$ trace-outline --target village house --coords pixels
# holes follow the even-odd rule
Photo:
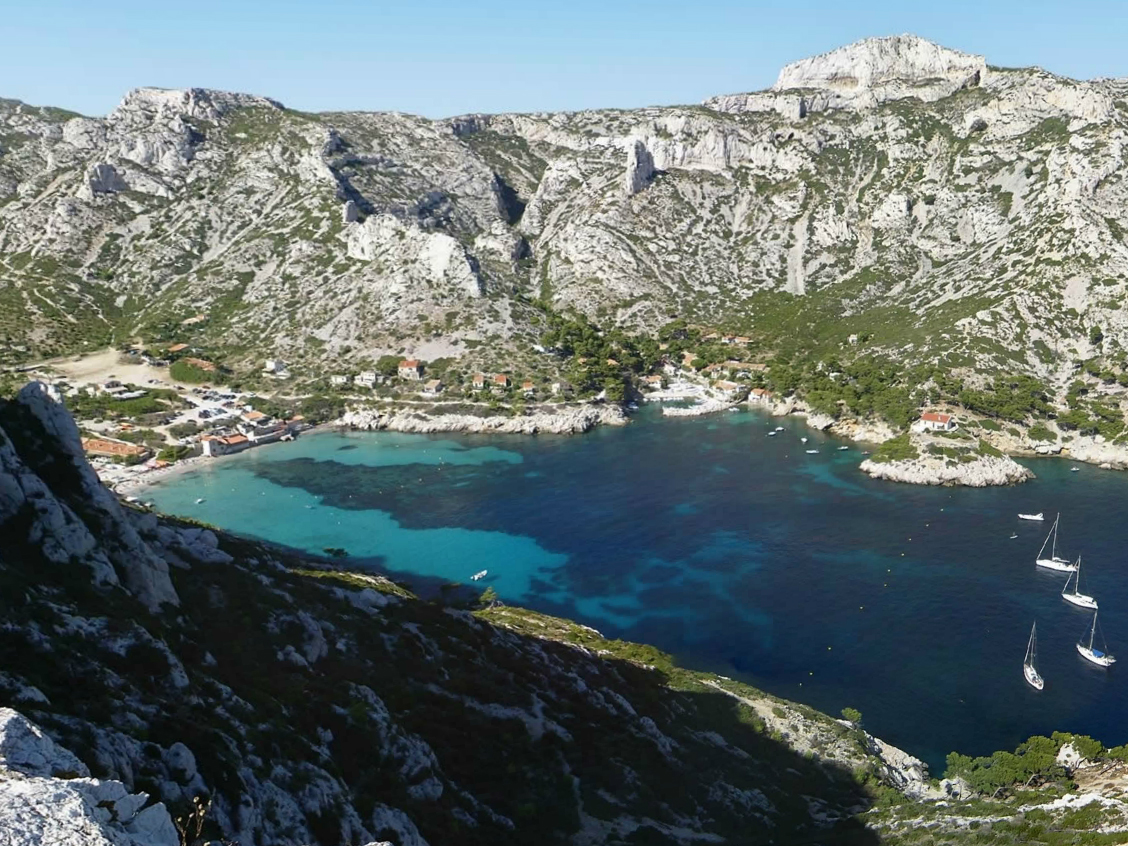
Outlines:
[[[741,386],[737,383],[725,380],[719,380],[714,383],[714,387],[727,394],[735,393],[741,389]]]
[[[204,456],[211,457],[230,454],[244,450],[251,445],[250,439],[241,433],[224,436],[206,436],[200,440]]]
[[[422,380],[424,369],[422,363],[417,360],[410,359],[399,362],[397,373],[400,378],[412,381],[418,381]]]
[[[487,375],[479,373],[473,376],[472,383],[472,387],[476,390],[480,390],[484,389],[487,381]]]
[[[101,438],[83,438],[81,442],[83,450],[89,455],[105,457],[130,461],[139,461],[150,455],[151,450],[144,446],[122,441],[117,441]]]
[[[758,387],[751,390],[749,399],[751,402],[764,403],[771,401],[771,393],[767,389]]]
[[[443,384],[441,380],[437,379],[433,379],[426,382],[423,387],[423,393],[430,395],[438,395],[443,390]]]
[[[377,384],[378,378],[378,374],[374,371],[362,371],[354,379],[355,384],[372,389]]]
[[[956,429],[958,424],[954,417],[950,414],[939,412],[924,412],[915,427],[920,431],[952,431]]]
[[[330,384],[337,387],[344,386],[348,384],[350,380],[349,376],[337,374],[330,376]]]
[[[522,384],[522,390],[525,397],[532,398],[535,394],[535,384],[530,380],[525,380]]]
[[[267,359],[264,364],[263,372],[267,374],[274,374],[276,375],[284,373],[286,369],[286,365],[282,360],[276,359]]]
[[[659,375],[649,375],[644,377],[643,381],[646,386],[654,390],[661,390],[663,387],[663,378]]]
[[[750,376],[754,366],[749,363],[732,360],[726,360],[723,364],[724,368],[728,370],[731,376],[739,378],[746,378]]]
[[[562,381],[553,381],[550,386],[551,393],[555,396],[563,394],[570,393],[572,389],[569,383]]]
[[[505,374],[495,374],[492,379],[493,389],[504,389],[510,387],[510,378]]]
[[[679,371],[679,367],[668,359],[665,359],[662,364],[662,372],[668,376],[676,376]]]

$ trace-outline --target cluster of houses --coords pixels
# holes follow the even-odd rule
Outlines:
[[[109,380],[100,384],[97,389],[100,393],[119,400],[125,400],[137,398],[145,396],[147,391],[143,389],[132,389],[117,380]]]
[[[234,426],[211,433],[200,439],[203,455],[211,457],[239,452],[250,447],[285,440],[291,440],[295,432],[304,425],[304,419],[300,416],[296,416],[287,421],[278,420],[260,411],[250,410],[241,414],[239,420]]]

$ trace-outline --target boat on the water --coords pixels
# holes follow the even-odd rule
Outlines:
[[[768,436],[775,436],[779,433],[776,431],[770,431],[768,434]]]
[[[484,569],[472,575],[471,578],[474,581],[478,581],[484,578],[488,574],[488,570]]]
[[[1060,520],[1060,512],[1056,518],[1049,533],[1040,550],[1036,559],[1036,565],[1044,568],[1062,572],[1073,572],[1078,568],[1075,564],[1057,554],[1056,548],[1058,528]],[[1051,556],[1047,559],[1044,555],[1046,546],[1051,543],[1052,538]]]
[[[784,427],[780,426],[777,426],[774,431],[779,432],[784,431]]]
[[[1044,681],[1037,669],[1036,664],[1036,651],[1037,647],[1036,634],[1036,621],[1032,626],[1032,628],[1023,665],[1023,671],[1026,681],[1033,687],[1038,690],[1042,690],[1044,686]]]
[[[849,446],[844,445],[837,447],[838,451],[845,451],[849,450]]]
[[[808,438],[806,437],[801,437],[801,441],[802,443],[806,443],[808,440]]]
[[[196,504],[201,504],[205,502],[205,498],[197,498],[195,501]]]
[[[1079,468],[1075,466],[1073,466],[1072,468],[1071,466],[1070,472],[1079,472]]]
[[[1018,536],[1017,532],[1012,532],[1012,534],[1008,537],[1011,539],[1016,539]]]
[[[1042,512],[1040,512],[1036,514],[1030,514],[1020,513],[1017,515],[1019,519],[1033,521],[1044,521],[1044,516]]]
[[[1081,560],[1079,555],[1076,564],[1076,568],[1074,572],[1070,573],[1061,594],[1064,600],[1080,607],[1096,610],[1098,605],[1094,597],[1079,592],[1079,584]],[[1071,580],[1074,585],[1073,591],[1069,591],[1069,587]]]
[[[1110,667],[1117,659],[1107,651],[1107,646],[1102,635],[1101,643],[1103,648],[1097,649],[1094,645],[1095,637],[1098,625],[1097,620],[1097,612],[1095,611],[1087,645],[1083,636],[1076,646],[1077,650],[1084,658],[1092,663],[1102,667]]]
[[[816,449],[809,449],[805,451],[808,454],[816,454],[820,451]]]

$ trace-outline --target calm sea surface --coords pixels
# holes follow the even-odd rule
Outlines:
[[[163,482],[145,493],[162,510],[315,552],[342,546],[356,565],[465,583],[482,568],[503,600],[582,621],[609,635],[654,644],[693,668],[712,670],[835,714],[846,705],[860,709],[868,730],[926,760],[938,774],[949,751],[977,754],[1012,748],[1031,734],[1065,730],[1093,735],[1110,745],[1128,742],[1128,476],[1052,459],[1030,462],[1039,479],[1015,488],[972,490],[914,487],[871,481],[856,469],[860,452],[789,419],[776,437],[766,435],[779,422],[750,411],[696,419],[662,419],[650,408],[632,425],[576,437],[421,436],[392,433],[318,434],[225,459]],[[1062,511],[1061,551],[1083,555],[1082,588],[1097,596],[1109,649],[1126,660],[1107,671],[1084,663],[1073,646],[1092,618],[1058,596],[1065,576],[1036,570],[1033,559],[1058,510]],[[1023,682],[1021,666],[1030,626],[1037,619],[1044,692],[1035,692]],[[1018,521],[1017,512],[1046,512],[1046,524]]]

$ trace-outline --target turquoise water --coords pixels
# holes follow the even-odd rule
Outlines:
[[[1101,603],[1101,623],[1112,651],[1128,655],[1128,602],[1121,512],[1128,489],[1128,477],[1083,466],[1076,474],[1060,459],[1031,462],[1039,479],[1015,488],[968,490],[900,486],[870,480],[858,471],[859,450],[837,451],[838,442],[789,419],[777,438],[766,435],[778,422],[748,411],[698,419],[663,419],[648,410],[632,425],[576,437],[419,436],[390,433],[324,433],[226,458],[153,487],[146,493],[161,509],[314,552],[343,546],[352,563],[392,572],[468,583],[472,572],[490,570],[480,587],[493,586],[505,600],[579,620],[607,634],[655,644],[691,666],[710,669],[834,713],[847,705],[862,710],[867,729],[940,767],[947,752],[986,753],[1056,729],[1090,733],[1111,745],[1128,741],[1128,692],[1120,665],[1107,672],[1083,663],[1073,646],[1090,617],[1059,599],[1064,577],[1036,570],[1032,561],[1049,526],[1015,520],[1019,511],[1063,512],[1063,550],[1085,555],[1085,586]],[[1047,689],[1038,694],[1023,683],[1021,665],[1031,621],[1039,623],[1040,663]]]

